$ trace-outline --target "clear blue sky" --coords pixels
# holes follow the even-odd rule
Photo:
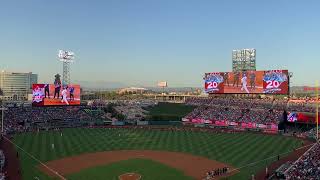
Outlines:
[[[39,82],[52,81],[54,73],[61,73],[62,66],[57,59],[57,49],[73,50],[76,54],[76,63],[72,65],[72,80],[121,82],[130,85],[136,85],[155,86],[158,80],[167,80],[170,86],[202,86],[202,76],[204,72],[217,71],[231,71],[231,55],[232,49],[241,48],[257,48],[257,69],[261,70],[270,69],[288,69],[294,73],[293,85],[311,85],[320,75],[320,0],[266,0],[262,1],[252,0],[127,0],[84,1],[78,0],[70,1],[56,0],[52,1],[34,0],[23,1],[15,0],[1,1],[0,12],[0,69],[5,69],[9,71],[31,71],[39,74]]]

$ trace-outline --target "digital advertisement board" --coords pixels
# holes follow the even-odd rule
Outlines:
[[[33,84],[32,87],[32,105],[35,106],[49,106],[70,105],[80,105],[80,85],[73,85],[73,84],[65,86],[60,85],[48,84]]]
[[[211,94],[222,94],[226,93],[233,94],[288,94],[288,84],[289,86],[288,77],[288,70],[269,70],[267,71],[254,71],[232,72],[221,72],[205,73],[204,80],[204,84],[205,92]]]
[[[290,123],[306,123],[315,124],[316,122],[316,113],[312,113],[296,112],[289,112],[288,115],[287,121]],[[320,113],[319,114],[320,116]]]
[[[290,122],[297,122],[298,120],[298,113],[294,112],[290,112],[287,118],[287,121]]]

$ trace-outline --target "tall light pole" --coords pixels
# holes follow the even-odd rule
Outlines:
[[[67,85],[70,84],[70,64],[74,62],[74,53],[70,51],[60,50],[59,51],[58,57],[59,59],[63,64],[63,85]]]

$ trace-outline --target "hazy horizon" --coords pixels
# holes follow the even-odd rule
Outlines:
[[[0,47],[3,51],[0,55],[0,68],[8,71],[31,72],[39,74],[39,82],[52,82],[56,73],[62,74],[62,65],[57,58],[58,50],[63,49],[75,52],[75,63],[71,65],[71,81],[97,82],[101,81],[129,85],[138,85],[148,87],[155,87],[158,81],[167,81],[170,87],[203,87],[202,77],[205,72],[222,71],[231,71],[231,54],[233,49],[250,48],[257,48],[257,70],[280,69],[287,69],[293,73],[292,86],[301,85],[307,85],[312,86],[320,75],[318,55],[318,48],[320,40],[319,10],[320,2],[315,0],[311,0],[306,3],[302,1],[277,0],[265,1],[246,0],[242,1],[186,1],[178,0],[146,1],[142,0],[134,1],[125,0],[121,1],[45,1],[33,0],[29,1],[5,1],[0,8],[0,18],[2,23]]]

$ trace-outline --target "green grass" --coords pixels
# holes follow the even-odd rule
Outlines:
[[[91,179],[98,180],[118,180],[118,176],[129,172],[134,173],[140,174],[142,176],[141,180],[163,180],[167,179],[182,180],[192,180],[192,178],[187,176],[182,172],[173,168],[169,167],[157,162],[151,160],[145,159],[128,159],[130,160],[121,161],[108,165],[100,166],[92,168],[89,168],[78,173],[72,174],[67,177],[68,180],[87,180]]]
[[[196,107],[183,104],[173,103],[157,103],[159,104],[155,106],[150,109],[148,109],[149,113],[149,119],[152,120],[181,120],[182,117],[184,117],[194,109]]]
[[[111,129],[64,129],[62,138],[59,132],[49,131],[50,132],[27,133],[14,136],[14,142],[18,145],[37,158],[44,162],[74,155],[78,155],[83,153],[116,150],[161,150],[190,153],[196,155],[205,157],[230,164],[236,167],[242,167],[253,162],[259,161],[271,156],[277,156],[278,154],[290,151],[294,148],[301,146],[301,141],[293,138],[278,136],[271,136],[260,134],[242,133],[244,134],[217,134],[201,132],[179,131],[173,132],[169,131],[149,130]],[[33,179],[36,176],[42,180],[49,179],[36,168],[38,163],[19,150],[22,167],[23,176],[25,180]],[[268,164],[275,160],[276,158],[252,165],[246,168],[242,168],[240,172],[230,179],[248,179],[251,174],[263,169]],[[55,143],[55,149],[51,149],[51,143]]]

